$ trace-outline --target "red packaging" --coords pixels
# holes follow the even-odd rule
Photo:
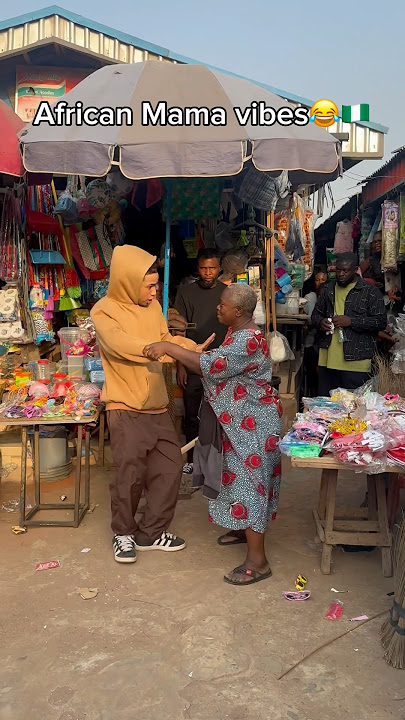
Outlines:
[[[44,563],[40,563],[36,564],[35,569],[35,571],[39,571],[52,569],[60,567],[60,564],[59,560],[52,560],[54,561],[49,561]]]
[[[332,620],[340,619],[343,613],[343,603],[339,601],[335,601],[331,603],[325,616],[325,619]]]

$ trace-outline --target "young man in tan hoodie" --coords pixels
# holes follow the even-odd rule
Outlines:
[[[112,453],[117,470],[115,478],[110,483],[114,556],[117,562],[136,562],[136,551],[152,550],[175,551],[183,549],[187,543],[167,531],[174,515],[182,473],[182,460],[178,438],[167,410],[168,398],[162,370],[162,362],[152,362],[143,356],[144,346],[162,339],[189,349],[197,349],[195,343],[182,337],[171,337],[159,303],[156,299],[157,269],[155,265],[156,258],[136,247],[125,245],[114,250],[110,271],[108,294],[94,306],[91,315],[95,325],[105,374],[105,382],[102,398],[106,403]],[[146,502],[142,518],[136,523],[135,516],[143,490]],[[198,350],[204,350],[208,342]]]

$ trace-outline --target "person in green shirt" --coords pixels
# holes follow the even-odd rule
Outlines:
[[[383,297],[380,291],[374,286],[366,282],[357,275],[358,259],[354,253],[342,253],[338,258],[336,265],[336,280],[327,285],[318,300],[312,315],[312,323],[317,328],[319,343],[319,377],[318,394],[328,396],[331,390],[340,387],[350,390],[360,387],[370,376],[372,359],[376,352],[376,344],[378,333],[386,328],[387,320]]]

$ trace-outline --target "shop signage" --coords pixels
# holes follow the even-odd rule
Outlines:
[[[16,70],[16,82],[15,111],[24,122],[31,122],[41,101],[46,100],[51,103],[59,100],[82,80],[93,71],[89,69],[76,69],[52,67],[18,66]]]

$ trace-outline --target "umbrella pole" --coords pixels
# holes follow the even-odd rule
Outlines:
[[[164,276],[163,299],[163,313],[166,320],[168,316],[169,294],[170,259],[170,246],[171,224],[172,187],[172,179],[169,179],[167,185],[167,202],[166,225],[166,233],[164,257]]]
[[[270,319],[271,319],[274,332],[277,328],[275,298],[275,269],[274,256],[275,252],[274,225],[274,210],[266,214],[266,225],[269,230],[271,230],[271,236],[266,239],[266,299],[266,334],[268,335],[270,331]],[[270,301],[271,303],[271,310],[270,307]]]

